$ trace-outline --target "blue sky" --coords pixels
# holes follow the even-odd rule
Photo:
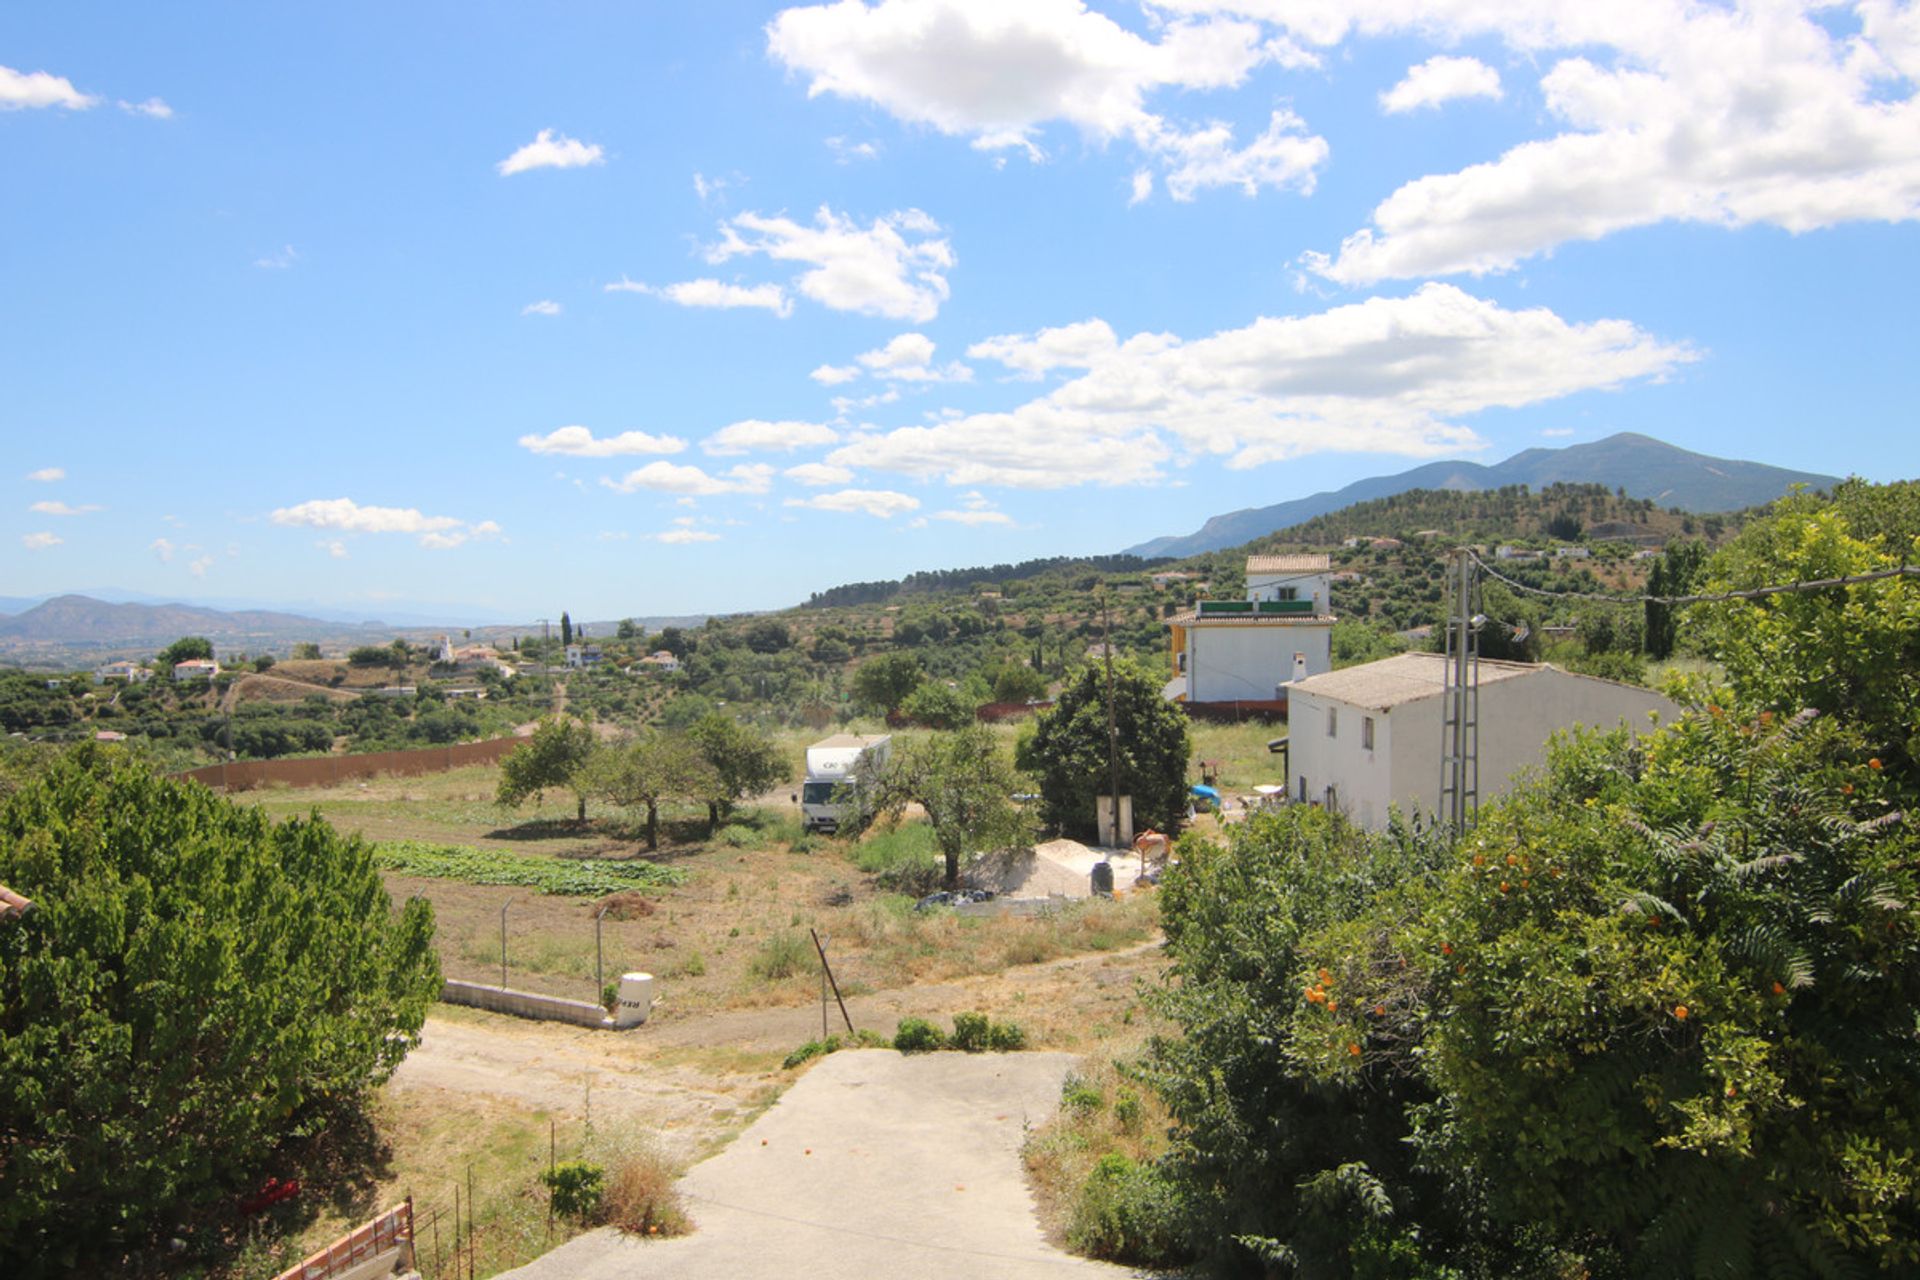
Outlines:
[[[1449,0],[1192,0],[1090,7],[1071,0],[847,0],[834,4],[10,5],[0,15],[0,429],[7,443],[0,595],[112,585],[162,596],[469,608],[495,615],[605,617],[782,607],[833,584],[934,568],[1103,551],[1436,457],[1498,458],[1633,429],[1703,452],[1883,480],[1920,475],[1913,298],[1920,293],[1920,7],[1886,0],[1824,6]]]

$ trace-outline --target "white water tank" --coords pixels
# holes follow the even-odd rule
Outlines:
[[[618,995],[618,1005],[614,1015],[614,1029],[627,1029],[644,1023],[650,1014],[653,998],[654,976],[648,973],[631,972],[622,975]]]

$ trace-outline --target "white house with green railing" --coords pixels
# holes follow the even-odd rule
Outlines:
[[[1331,670],[1330,560],[1323,554],[1248,557],[1246,599],[1197,602],[1193,609],[1168,619],[1173,676],[1163,692],[1169,699],[1190,704],[1232,704],[1248,710],[1285,710],[1287,682]]]

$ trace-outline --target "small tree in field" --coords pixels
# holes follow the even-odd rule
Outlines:
[[[514,750],[502,760],[500,780],[496,792],[496,803],[517,808],[528,796],[540,797],[546,789],[564,787],[574,790],[578,806],[577,819],[584,823],[587,792],[581,783],[582,770],[597,746],[591,726],[569,717],[551,717],[543,720],[527,743]]]
[[[366,844],[313,819],[273,823],[256,808],[233,806],[199,786],[158,778],[120,751],[86,744],[36,770],[0,804],[0,881],[34,900],[30,913],[0,926],[0,1272],[16,1278],[125,1271],[123,1256],[210,1204],[229,1220],[234,1190],[257,1182],[278,1143],[316,1132],[390,1074],[413,1044],[441,985],[430,904],[417,898],[395,914]]]
[[[700,718],[686,731],[712,770],[714,789],[704,797],[708,806],[710,832],[738,801],[766,791],[788,777],[788,763],[771,741],[722,713],[711,713]]]
[[[647,845],[650,851],[658,849],[658,808],[667,800],[707,798],[717,793],[718,775],[691,738],[681,733],[654,731],[599,753],[583,773],[583,784],[601,799],[622,808],[645,811]]]
[[[1039,777],[1047,821],[1072,835],[1096,837],[1095,797],[1106,795],[1112,787],[1106,675],[1099,665],[1081,667],[1062,690],[1054,707],[1037,718],[1032,734],[1020,740],[1020,766]],[[1160,695],[1160,682],[1131,661],[1115,661],[1113,696],[1121,795],[1131,795],[1135,825],[1174,831],[1185,809],[1186,772],[1191,750],[1186,715]]]
[[[991,731],[977,725],[902,743],[864,800],[871,812],[899,814],[911,802],[924,810],[944,859],[946,888],[958,888],[961,858],[969,852],[986,851],[1023,843],[1031,838],[1030,822],[1012,799],[1020,784],[1011,763],[1001,756]]]
[[[879,712],[891,711],[901,705],[926,676],[918,659],[907,653],[891,653],[876,657],[862,664],[853,674],[852,691],[855,701]]]

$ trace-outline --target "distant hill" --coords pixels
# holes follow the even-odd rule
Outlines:
[[[339,625],[299,615],[265,611],[228,612],[181,604],[108,603],[81,595],[61,595],[45,601],[17,615],[0,619],[0,638],[27,641],[87,644],[150,642],[165,644],[184,635],[205,635],[212,639],[269,638],[292,632],[310,636],[336,631]]]
[[[1428,464],[1394,475],[1363,479],[1343,488],[1258,509],[1247,509],[1213,517],[1192,535],[1160,537],[1127,549],[1125,555],[1183,557],[1236,546],[1351,505],[1418,489],[1476,491],[1523,484],[1537,489],[1553,483],[1585,483],[1625,490],[1629,497],[1652,500],[1662,507],[1700,513],[1730,512],[1771,502],[1796,483],[1827,490],[1840,478],[1693,453],[1637,433],[1620,433],[1595,442],[1558,449],[1528,449],[1492,466],[1456,460]]]

